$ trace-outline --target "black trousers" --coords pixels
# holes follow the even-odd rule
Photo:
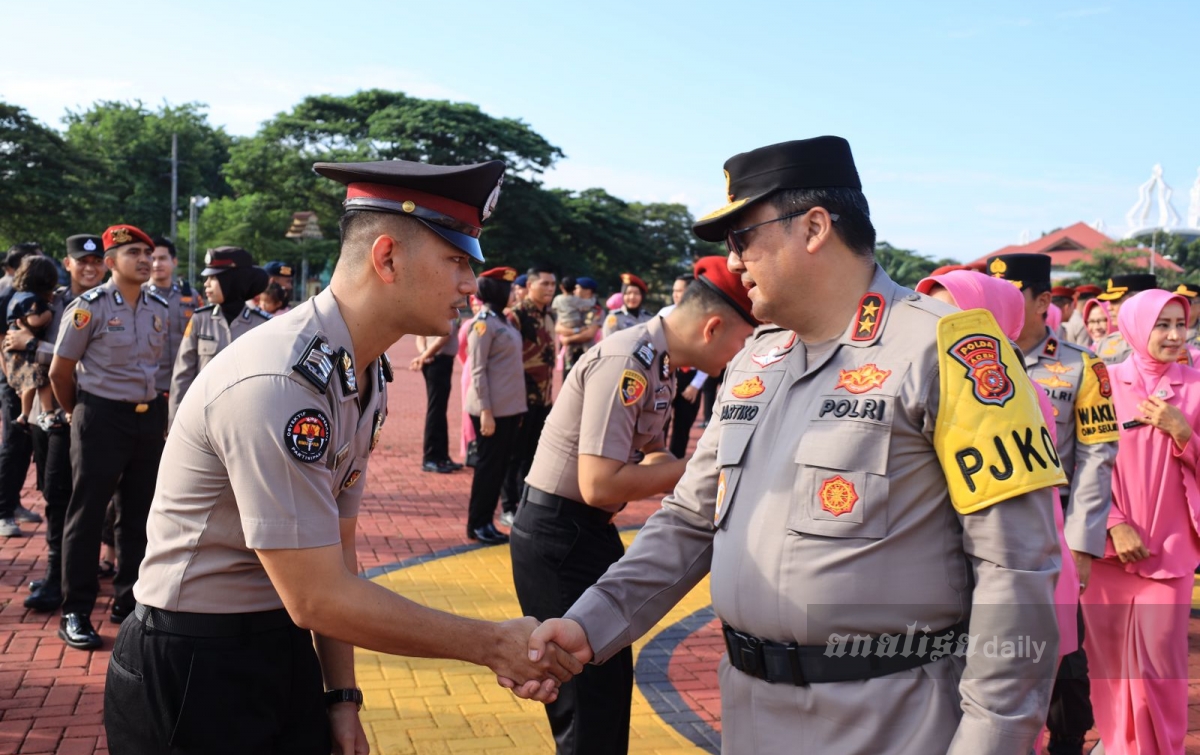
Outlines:
[[[471,414],[470,418],[476,434],[478,458],[474,469],[467,520],[467,534],[492,522],[499,496],[505,480],[506,470],[511,458],[511,449],[520,431],[523,415],[518,415],[495,418],[495,433],[491,436],[483,436],[480,431],[480,417]]]
[[[695,376],[694,372],[688,372],[676,371],[676,394],[672,403],[672,418],[670,428],[669,450],[677,458],[683,459],[686,455],[690,437],[690,432],[700,408],[701,396],[697,395],[697,401],[689,401],[683,397],[683,393]]]
[[[332,746],[329,724],[323,700],[322,676],[310,633],[293,626],[234,637],[194,638],[148,629],[133,616],[122,623],[109,664],[104,694],[104,721],[111,755],[329,755]]]
[[[1079,646],[1077,650],[1063,657],[1053,686],[1046,727],[1054,740],[1081,740],[1094,725],[1093,709],[1090,699],[1090,686],[1087,657],[1083,647],[1085,628],[1081,608],[1077,614]]]
[[[63,427],[47,432],[34,425],[31,429],[34,461],[36,465],[38,486],[46,503],[45,514],[47,549],[47,566],[44,579],[48,583],[62,583],[62,545],[66,514],[72,491],[72,473],[70,455],[71,437],[69,428]]]
[[[530,406],[523,418],[519,432],[513,445],[501,495],[502,510],[515,514],[521,500],[526,478],[530,470],[545,423],[552,407],[542,407]]]
[[[510,546],[516,592],[523,612],[541,620],[559,617],[623,555],[624,548],[616,527],[607,522],[607,513],[578,502],[564,500],[552,508],[523,501],[511,532]],[[634,655],[628,646],[602,665],[586,665],[583,672],[561,686],[558,699],[545,707],[559,755],[620,755],[628,751]]]
[[[440,354],[434,356],[431,362],[422,366],[422,371],[426,386],[427,404],[424,428],[423,462],[441,462],[449,459],[447,410],[451,391],[454,357]]]
[[[116,509],[115,533],[118,569],[113,581],[116,606],[131,610],[134,605],[133,587],[146,549],[146,524],[163,448],[167,409],[166,402],[161,396],[150,402],[148,411],[136,413],[132,404],[111,401],[81,392],[72,418],[71,433],[72,494],[67,508],[63,550],[63,613],[90,613],[94,607],[99,588],[97,569],[100,553],[101,530],[107,504],[115,495]]]
[[[724,378],[725,373],[724,370],[718,375],[714,376],[710,375],[702,390],[703,411],[702,416],[705,423],[711,422],[714,407],[717,395]]]
[[[20,494],[28,472],[32,451],[32,438],[29,426],[18,423],[17,419],[21,413],[21,398],[7,382],[3,380],[0,384],[0,411],[3,423],[2,438],[0,442],[0,519],[11,518],[20,502]]]

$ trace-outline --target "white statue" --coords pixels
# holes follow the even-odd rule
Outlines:
[[[1172,190],[1163,178],[1163,170],[1161,164],[1157,164],[1152,168],[1152,177],[1138,188],[1138,200],[1126,215],[1128,229],[1131,234],[1146,228],[1152,202],[1151,191],[1157,187],[1157,199],[1159,207],[1158,227],[1166,229],[1178,225],[1179,217],[1171,202]]]
[[[1193,229],[1200,228],[1200,169],[1198,169],[1197,177],[1190,191],[1190,200],[1187,219],[1188,227]]]

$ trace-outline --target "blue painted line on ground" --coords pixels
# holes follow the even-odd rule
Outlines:
[[[685,639],[716,618],[711,606],[707,606],[663,630],[642,648],[635,667],[635,682],[658,716],[689,741],[712,755],[720,755],[720,734],[707,722],[700,718],[669,680],[669,661],[678,647]]]

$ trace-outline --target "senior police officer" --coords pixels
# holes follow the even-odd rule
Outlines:
[[[179,405],[198,372],[206,367],[216,355],[238,337],[269,320],[271,316],[247,303],[267,287],[267,272],[256,266],[250,253],[239,247],[220,247],[207,251],[201,275],[206,277],[205,294],[210,304],[195,311],[186,328],[174,367],[169,392],[169,422],[173,424]]]
[[[39,488],[46,503],[46,569],[43,577],[30,583],[31,594],[25,598],[24,607],[35,611],[46,612],[56,611],[62,603],[62,547],[66,513],[72,491],[72,475],[70,451],[70,431],[59,407],[56,420],[45,428],[36,425],[30,427]],[[66,238],[66,254],[63,263],[70,276],[70,284],[55,290],[50,306],[54,314],[43,341],[27,331],[10,331],[5,338],[5,350],[26,351],[30,359],[48,365],[52,362],[55,342],[63,324],[63,313],[74,300],[101,283],[104,273],[101,237],[89,234],[79,234]]]
[[[102,236],[105,264],[113,275],[110,281],[78,297],[64,313],[49,371],[54,394],[71,424],[72,492],[66,515],[63,551],[63,615],[58,634],[69,646],[85,649],[98,648],[102,642],[89,620],[99,589],[96,565],[99,559],[101,529],[107,504],[113,499],[116,510],[115,533],[118,560],[111,620],[118,624],[134,610],[133,585],[146,548],[146,518],[154,491],[166,425],[166,399],[155,389],[159,358],[166,338],[168,306],[164,299],[141,288],[150,277],[153,242],[144,232],[128,224],[109,227]]]
[[[145,285],[150,292],[157,295],[168,303],[167,334],[160,359],[160,367],[156,377],[156,389],[165,395],[170,389],[175,362],[188,324],[194,312],[200,305],[199,296],[186,281],[174,279],[173,274],[177,266],[177,253],[174,243],[165,237],[155,237],[151,264],[151,279]]]
[[[1064,338],[1069,342],[1084,345],[1091,342],[1082,313],[1086,302],[1103,292],[1101,288],[1092,284],[1086,284],[1074,287],[1073,307],[1071,316],[1064,321]]]
[[[110,750],[123,753],[294,753],[365,752],[366,742],[357,713],[363,697],[355,687],[352,646],[413,656],[455,658],[489,666],[499,674],[513,673],[552,698],[555,674],[564,679],[580,666],[564,652],[534,664],[525,649],[533,619],[493,624],[429,610],[356,576],[355,527],[371,453],[385,424],[391,367],[384,352],[406,333],[445,335],[456,308],[475,288],[469,260],[481,258],[477,236],[497,197],[504,163],[449,167],[389,161],[315,165],[316,172],[347,185],[341,252],[328,290],[233,342],[198,376],[181,404],[167,443],[164,469],[151,511],[148,552],[136,590],[138,611],[121,629],[109,663],[104,709]]]
[[[664,450],[664,432],[675,387],[674,363],[717,372],[741,349],[754,327],[746,292],[719,257],[705,257],[696,264],[697,277],[674,312],[625,329],[586,353],[569,375],[548,420],[534,460],[511,536],[514,582],[523,611],[541,619],[559,616],[623,554],[623,545],[611,519],[627,502],[669,490],[682,474],[685,463]],[[601,753],[612,755],[628,750],[633,654],[627,649],[603,667],[592,667],[563,686],[559,699],[546,707],[559,754]]]
[[[1108,280],[1106,291],[1096,296],[1099,300],[1109,302],[1110,308],[1110,320],[1114,328],[1095,345],[1096,355],[1108,365],[1120,363],[1129,357],[1132,351],[1124,337],[1116,328],[1118,311],[1122,303],[1131,296],[1142,291],[1158,288],[1157,276],[1150,274],[1130,274],[1115,276]]]
[[[647,284],[639,277],[631,273],[622,273],[621,278],[623,303],[621,308],[611,313],[605,318],[602,331],[604,339],[614,333],[652,319],[653,315],[643,307],[648,289]]]
[[[1079,575],[1081,593],[1090,579],[1092,559],[1104,557],[1112,495],[1112,473],[1117,450],[1118,431],[1111,399],[1111,389],[1105,364],[1084,347],[1060,340],[1048,329],[1045,318],[1051,295],[1051,258],[1043,254],[1010,254],[991,257],[986,263],[990,275],[1010,281],[1022,291],[1026,308],[1025,324],[1017,343],[1024,355],[1024,363],[1030,379],[1046,393],[1051,403],[1057,426],[1057,451],[1069,486],[1061,495],[1064,508],[1064,533]],[[1063,657],[1052,693],[1047,726],[1051,736],[1050,755],[1077,755],[1082,752],[1085,734],[1094,726],[1090,696],[1087,659],[1083,646],[1084,627],[1081,611],[1078,616],[1079,648]]]
[[[545,638],[602,663],[642,634],[709,572],[714,610],[723,622],[729,655],[721,664],[723,752],[777,752],[1014,754],[1030,752],[1047,707],[1058,643],[1052,600],[1059,555],[1049,488],[1064,481],[1034,390],[992,316],[981,310],[958,312],[899,286],[873,261],[874,231],[847,141],[836,136],[768,146],[733,157],[725,164],[730,204],[696,222],[702,240],[725,240],[759,319],[770,323],[729,366],[717,409],[682,480],[640,532],[628,553],[565,614],[534,632],[532,650]],[[1003,657],[996,643],[1031,638],[1042,652]]]

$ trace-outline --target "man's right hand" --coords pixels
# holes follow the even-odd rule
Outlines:
[[[552,642],[535,641],[531,633],[537,630],[538,622],[531,616],[499,623],[499,642],[493,657],[488,664],[502,686],[511,689],[521,697],[547,703],[556,700],[559,685],[582,671],[583,663],[573,654],[562,649]]]
[[[568,653],[581,667],[593,658],[594,654],[583,629],[577,622],[567,619],[549,619],[536,628],[528,638],[528,651],[530,659],[538,659],[558,653]],[[557,695],[557,689],[553,690],[553,697],[546,699],[544,687],[533,680],[518,686],[511,677],[498,673],[497,681],[500,685],[513,691],[516,696],[541,702],[552,702]]]

